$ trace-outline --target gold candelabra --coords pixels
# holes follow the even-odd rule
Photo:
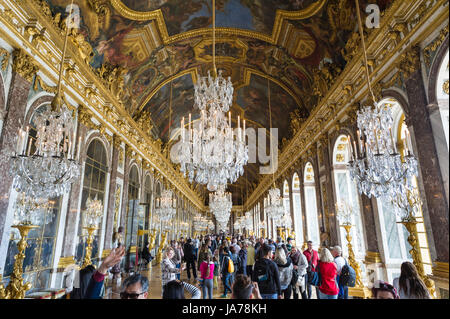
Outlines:
[[[151,234],[150,235],[149,247],[149,251],[150,251],[154,248],[156,237],[156,229],[153,229]]]
[[[356,260],[351,242],[352,238],[350,234],[350,229],[351,231],[352,225],[350,224],[345,224],[340,226],[346,230],[346,235],[348,251],[348,257],[350,265],[355,271],[356,275],[356,283],[355,287],[359,288],[363,288],[364,286],[363,285],[361,273],[361,269],[359,264]]]
[[[411,216],[409,218],[399,222],[404,225],[407,230],[409,234],[407,240],[411,247],[410,253],[412,257],[413,261],[419,275],[423,280],[431,295],[434,296],[435,290],[434,282],[426,276],[423,265],[423,261],[421,255],[419,251],[420,249],[418,240],[417,223],[415,217]]]
[[[86,267],[87,266],[92,264],[91,258],[92,250],[93,236],[93,232],[98,229],[97,227],[93,226],[88,226],[86,227],[82,227],[87,230],[88,234],[86,251],[82,266],[81,267],[82,269]]]
[[[167,230],[162,234],[161,238],[161,242],[158,248],[157,254],[156,257],[156,264],[157,264],[161,263],[162,259],[162,253],[164,246],[166,238],[168,234],[168,230]]]
[[[0,299],[24,299],[26,293],[31,287],[31,283],[24,283],[23,274],[23,263],[25,256],[25,250],[27,246],[27,242],[26,239],[30,230],[39,227],[35,225],[25,224],[11,226],[15,228],[19,230],[21,238],[17,245],[18,249],[18,252],[14,258],[15,262],[8,286],[4,289],[0,276]]]

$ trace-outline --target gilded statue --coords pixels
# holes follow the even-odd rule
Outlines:
[[[84,60],[86,64],[90,63],[94,55],[93,50],[91,46],[85,39],[84,35],[80,33],[78,33],[77,29],[72,29],[70,32],[70,36],[71,40],[76,47],[77,47],[79,56]]]

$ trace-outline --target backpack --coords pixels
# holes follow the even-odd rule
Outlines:
[[[260,290],[264,291],[266,289],[270,287],[271,283],[271,275],[269,269],[269,265],[264,262],[260,261],[255,263],[253,271],[253,275],[256,279]]]
[[[345,260],[345,264],[342,268],[341,273],[339,277],[339,285],[342,286],[355,287],[356,283],[356,273],[354,269],[347,263],[347,260]]]
[[[228,273],[234,273],[234,264],[232,260],[230,260],[232,259],[228,257]]]

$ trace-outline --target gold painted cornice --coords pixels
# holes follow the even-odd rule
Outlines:
[[[442,0],[431,2],[424,0],[409,2],[397,0],[392,5],[385,13],[381,21],[380,28],[371,31],[367,41],[367,52],[375,64],[372,68],[371,76],[373,84],[380,82],[398,68],[399,63],[403,60],[401,55],[410,48],[426,40],[434,30],[447,21],[449,16],[448,9],[448,1]],[[352,104],[365,99],[368,95],[367,82],[361,64],[363,57],[362,47],[349,63],[316,107],[312,110],[310,115],[297,133],[290,141],[279,157],[279,164],[275,179],[282,175],[297,159],[303,156],[325,130],[329,130],[334,125],[340,121]],[[245,204],[246,207],[252,207],[272,184],[272,176],[266,176],[252,193]],[[400,41],[396,42],[392,45],[392,40],[386,35],[392,30],[392,26],[401,23],[407,23],[409,32],[404,34]],[[347,90],[343,90],[348,83],[352,83],[352,94],[348,94]],[[323,122],[319,125],[316,120],[323,117]],[[405,32],[408,32],[403,28],[399,28]],[[401,21],[396,17],[402,17]]]
[[[67,257],[60,257],[57,268],[61,268],[63,269],[68,267],[68,266],[76,264],[76,260],[75,260],[74,256],[69,256]]]
[[[372,263],[382,263],[382,261],[381,256],[379,252],[375,252],[367,251],[366,250],[365,263],[371,264]]]
[[[432,269],[432,274],[437,277],[449,279],[449,263],[441,262],[437,262],[436,260],[434,268],[433,266]]]

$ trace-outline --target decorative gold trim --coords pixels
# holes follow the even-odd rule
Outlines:
[[[74,256],[70,256],[66,257],[60,257],[57,268],[62,268],[62,269],[66,268],[71,265],[75,265],[76,264],[76,260],[75,260]]]
[[[367,251],[366,250],[365,263],[382,263],[382,261],[381,256],[379,252],[375,252]]]
[[[273,44],[277,43],[278,38],[280,34],[283,23],[285,19],[292,20],[300,20],[310,18],[319,12],[328,0],[319,0],[307,8],[297,11],[291,11],[277,10],[273,28],[271,35],[267,35],[260,32],[251,31],[235,28],[216,28],[216,33],[229,34],[235,36],[247,37],[261,40]],[[116,11],[124,17],[132,20],[141,21],[156,20],[162,37],[163,43],[167,44],[194,37],[208,35],[211,33],[211,28],[203,28],[180,33],[172,36],[169,36],[164,18],[161,9],[147,12],[141,12],[130,9],[120,0],[111,0],[111,4]]]
[[[433,266],[432,268],[432,272],[433,276],[437,276],[436,277],[449,279],[449,263],[447,262],[437,262],[436,260],[434,268]]]
[[[102,251],[101,259],[102,257],[102,259],[105,258],[110,254],[111,250],[112,249],[106,249]]]
[[[348,290],[348,295],[350,296],[362,298],[366,299],[370,299],[372,297],[372,293],[371,290],[366,287],[358,288],[360,287],[349,287]]]

